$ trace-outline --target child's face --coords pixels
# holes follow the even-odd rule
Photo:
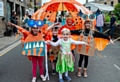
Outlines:
[[[86,22],[85,25],[86,28],[89,29],[91,28],[91,22]]]
[[[68,40],[69,36],[70,38],[70,33],[68,32],[64,32],[63,31],[62,36],[64,40]]]
[[[58,29],[53,29],[52,32],[54,36],[55,34],[55,37],[58,33]]]

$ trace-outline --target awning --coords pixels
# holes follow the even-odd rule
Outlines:
[[[91,10],[92,11],[96,11],[98,8],[102,11],[113,11],[114,9],[115,8],[109,5],[96,3],[87,3],[86,6],[89,5],[90,6],[91,5],[93,7],[97,7]]]

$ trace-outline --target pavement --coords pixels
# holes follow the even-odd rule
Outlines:
[[[2,34],[0,34],[0,51],[4,50],[6,48],[11,45],[20,40],[21,36],[20,34],[17,38],[15,35],[9,36],[5,36]]]

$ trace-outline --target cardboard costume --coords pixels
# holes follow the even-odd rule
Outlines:
[[[98,49],[100,51],[104,50],[107,45],[109,41],[109,36],[105,35],[94,30],[93,31],[94,28],[94,27],[88,30],[86,28],[82,28],[84,29],[82,30],[71,31],[72,36],[74,34],[80,35],[78,37],[77,35],[75,39],[80,41],[84,41],[85,42],[89,44],[85,46],[86,45],[77,45],[76,48],[77,53],[80,54],[90,56],[94,56],[95,49]],[[93,14],[89,15],[82,16],[84,17],[82,18],[86,21],[89,21],[95,20],[95,15]],[[91,20],[90,19],[91,17]]]
[[[16,26],[18,29],[23,35],[23,38],[22,36],[21,41],[24,45],[23,44],[23,49],[22,54],[30,57],[33,56],[45,56],[45,61],[46,73],[45,77],[48,77],[49,80],[48,70],[47,57],[47,47],[44,40],[43,36],[43,32],[42,31],[38,33],[38,34],[34,36],[32,33],[33,32],[30,32],[21,27],[16,25]],[[34,20],[30,20],[29,19],[28,24],[31,28],[35,28],[42,27],[43,26],[43,22],[40,20],[36,21]]]

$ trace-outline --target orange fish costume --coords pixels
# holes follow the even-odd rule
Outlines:
[[[23,34],[23,38],[22,36],[21,41],[24,45],[23,44],[23,49],[22,54],[28,56],[28,57],[35,56],[45,56],[45,61],[46,73],[45,77],[49,79],[48,69],[47,58],[47,47],[43,37],[44,34],[42,33],[46,31],[41,32],[43,31],[40,31],[35,37],[31,32],[30,32],[19,26],[15,25],[14,26],[18,28],[18,30]],[[34,20],[30,20],[29,19],[28,24],[31,28],[34,27],[42,27],[44,23],[42,23],[44,22],[40,20],[36,21]],[[41,30],[41,28],[39,29]]]

